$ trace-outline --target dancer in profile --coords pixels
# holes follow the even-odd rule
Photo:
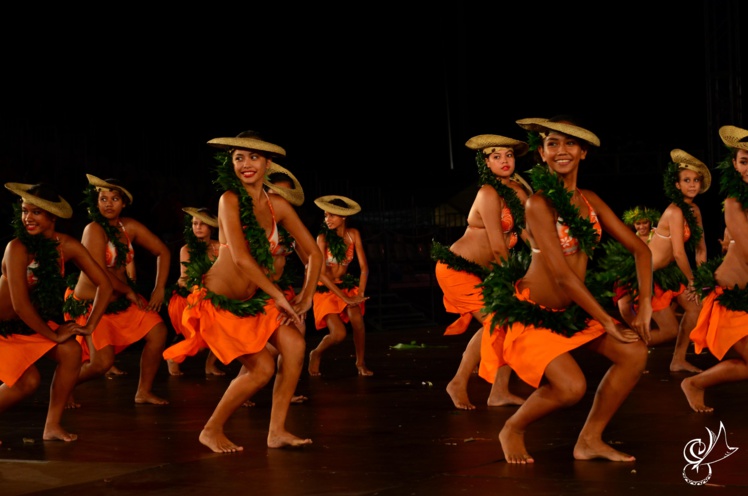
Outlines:
[[[76,383],[81,366],[81,347],[74,337],[90,335],[100,320],[112,293],[112,288],[106,274],[76,238],[58,231],[56,226],[58,219],[72,218],[72,208],[50,185],[41,184],[5,183],[5,187],[22,200],[14,206],[13,226],[15,237],[7,243],[2,259],[2,273],[0,277],[0,389],[0,413],[33,394],[41,383],[41,374],[36,364],[44,357],[56,362],[50,388],[47,414],[42,435],[43,440],[75,441],[78,437],[61,426],[62,415],[68,398]],[[80,324],[71,321],[63,322],[63,297],[66,286],[64,276],[65,262],[71,262],[91,280],[94,290],[92,308],[86,321]]]
[[[483,283],[484,298],[487,310],[494,314],[487,324],[494,333],[496,325],[505,328],[506,336],[503,345],[503,357],[521,379],[537,388],[505,423],[498,436],[507,463],[526,464],[536,461],[525,446],[525,434],[531,425],[555,411],[575,404],[581,400],[587,391],[586,377],[571,352],[584,346],[610,360],[611,366],[600,382],[590,411],[573,448],[573,455],[576,460],[602,459],[625,462],[634,460],[633,456],[617,450],[603,440],[604,429],[640,378],[647,361],[646,343],[649,338],[652,258],[648,248],[595,192],[578,188],[579,167],[591,148],[600,144],[598,137],[565,115],[549,119],[533,118],[519,120],[518,124],[531,133],[528,143],[536,144],[541,162],[530,171],[531,184],[536,192],[527,199],[525,210],[526,228],[532,253],[531,260],[516,255],[496,267]],[[634,254],[639,285],[640,310],[632,329],[616,321],[598,301],[585,284],[587,264],[604,230]]]
[[[167,327],[159,313],[164,301],[170,262],[170,252],[165,243],[141,222],[122,213],[133,203],[133,195],[116,177],[104,180],[87,173],[88,185],[84,193],[91,221],[83,230],[82,243],[106,272],[114,290],[114,297],[93,333],[89,336],[78,338],[83,350],[83,363],[78,380],[79,384],[106,374],[112,366],[116,355],[131,345],[141,340],[145,341],[141,354],[139,382],[134,399],[135,403],[166,405],[169,401],[153,393],[153,384],[161,362],[167,334]],[[66,318],[80,322],[86,320],[91,310],[95,286],[85,272],[81,273],[74,287],[66,290]],[[134,246],[139,246],[153,255],[156,261],[156,273],[153,290],[148,300],[137,292],[135,282],[128,275],[127,265],[134,263]],[[74,408],[80,406],[71,395],[67,407]]]
[[[502,264],[506,259],[524,234],[524,203],[532,190],[515,171],[515,159],[527,153],[529,147],[525,142],[498,135],[486,134],[473,137],[465,145],[475,151],[479,177],[479,188],[467,217],[467,228],[462,236],[448,247],[433,241],[431,257],[436,261],[435,275],[443,294],[443,301],[446,311],[460,315],[459,319],[447,327],[444,335],[455,335],[464,333],[473,319],[481,325],[469,340],[455,375],[448,384],[446,390],[456,408],[469,410],[476,409],[468,395],[468,383],[474,369],[478,367],[479,375],[492,385],[487,402],[487,406],[519,405],[525,400],[509,391],[510,368],[503,360],[500,345],[490,342],[504,339],[503,332],[484,333],[483,324],[486,318],[482,291],[479,286],[495,264]]]
[[[184,235],[186,243],[180,248],[180,276],[175,287],[172,291],[168,304],[168,313],[172,326],[178,336],[184,337],[184,329],[182,325],[182,314],[187,304],[187,297],[192,286],[200,283],[201,277],[210,267],[217,257],[220,244],[213,234],[218,227],[217,217],[206,207],[186,207],[181,209],[186,213]],[[221,376],[226,374],[216,364],[217,359],[214,353],[208,348],[205,363],[205,374]],[[167,362],[169,374],[175,376],[182,375],[179,363],[168,358]]]
[[[706,404],[705,394],[708,389],[720,384],[748,379],[748,130],[730,125],[719,128],[719,134],[728,151],[727,157],[716,167],[720,172],[720,193],[725,196],[724,205],[725,225],[733,241],[729,243],[725,254],[711,260],[697,268],[694,284],[703,300],[697,322],[689,336],[694,345],[697,355],[707,348],[719,362],[707,369],[682,381],[681,387],[690,406],[696,412],[712,412],[715,408]]]
[[[177,361],[208,346],[224,365],[237,359],[242,365],[238,374],[231,382],[199,435],[199,441],[214,452],[228,453],[242,451],[244,447],[228,439],[224,427],[232,414],[275,376],[267,444],[270,449],[311,445],[312,439],[298,437],[287,430],[286,421],[292,397],[303,366],[305,351],[305,339],[294,325],[310,309],[322,262],[322,255],[316,247],[314,239],[302,222],[291,204],[279,195],[268,194],[263,184],[273,157],[285,155],[285,149],[261,138],[257,132],[245,131],[237,137],[215,138],[207,143],[222,150],[217,154],[218,164],[216,183],[223,189],[218,206],[219,239],[220,245],[218,257],[203,277],[201,285],[193,287],[182,321],[190,337],[174,346],[183,346],[182,356],[170,356]],[[275,256],[281,245],[280,226],[288,231],[307,258],[305,281],[298,295],[290,301],[273,280]],[[268,342],[279,353],[277,359],[268,347]]]
[[[365,311],[365,292],[368,279],[368,264],[360,232],[355,228],[347,226],[346,222],[348,217],[361,211],[360,205],[352,199],[338,195],[327,195],[316,199],[315,204],[324,211],[324,221],[317,237],[317,246],[324,255],[325,265],[320,275],[320,283],[314,296],[313,312],[317,331],[328,327],[329,333],[324,336],[316,348],[310,352],[308,370],[311,376],[321,376],[320,364],[323,353],[332,346],[342,343],[346,336],[346,324],[350,323],[352,328],[358,374],[362,376],[370,376],[374,374],[365,364],[365,323],[363,318]],[[349,266],[355,255],[360,270],[358,278],[349,273]]]

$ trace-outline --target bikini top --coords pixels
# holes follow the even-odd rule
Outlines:
[[[38,278],[35,274],[33,270],[39,267],[38,262],[34,256],[29,264],[28,264],[26,273],[27,277],[27,284],[30,289],[34,287],[38,282]],[[64,268],[65,264],[63,252],[58,244],[57,249],[59,256],[60,274],[64,277]],[[58,243],[60,238],[57,238]]]
[[[117,266],[117,251],[112,241],[108,240],[105,252],[105,259],[107,268],[112,268]],[[119,226],[122,232],[124,233],[127,240],[128,248],[125,265],[126,265],[132,262],[134,258],[134,251],[133,246],[123,224],[119,220]]]
[[[508,248],[511,249],[516,245],[518,238],[517,233],[513,231],[514,225],[514,220],[510,208],[506,206],[501,208],[500,223],[502,231],[505,235],[509,234]],[[467,226],[472,229],[485,229],[484,227],[472,226]]]
[[[685,221],[684,220],[683,237],[683,241],[685,242],[689,240],[691,232],[690,233],[690,228],[687,222]],[[655,228],[654,233],[661,238],[666,239],[670,239],[672,235],[666,235],[668,236],[661,235]]]
[[[564,255],[569,256],[575,254],[579,249],[579,243],[578,239],[571,236],[568,225],[564,224],[562,218],[558,217],[556,224],[557,233],[562,249]],[[597,233],[597,240],[600,240],[602,233],[602,227],[595,211],[586,198],[579,192],[581,197],[588,207],[589,213],[589,219]],[[541,251],[536,248],[532,248],[533,253],[540,253]]]
[[[347,266],[353,259],[355,246],[351,235],[349,231],[347,234],[349,239],[350,243],[347,247],[345,257],[343,261],[337,261],[333,256],[329,248],[329,244],[326,250],[326,265],[329,266],[336,265]]]
[[[280,243],[280,239],[278,227],[275,218],[273,206],[268,196],[267,192],[263,191],[266,197],[271,214],[272,220],[272,226],[271,233],[267,237],[270,247],[270,252],[272,256],[287,255],[283,252],[288,249]],[[229,246],[226,244],[221,242],[220,246]],[[242,230],[246,228],[246,226],[242,226]],[[248,248],[250,244],[247,242]]]

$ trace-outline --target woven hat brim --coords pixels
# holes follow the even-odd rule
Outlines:
[[[515,121],[519,126],[526,130],[542,133],[544,132],[555,131],[581,139],[594,146],[600,146],[600,140],[595,134],[581,127],[566,123],[560,122],[551,122],[550,120],[542,118],[527,118]]]
[[[527,191],[528,195],[532,195],[533,193],[533,189],[529,183],[517,173],[515,173],[509,178],[512,180],[521,184],[526,191]]]
[[[250,138],[228,137],[210,139],[207,143],[212,146],[228,150],[239,148],[252,150],[263,151],[286,157],[286,151],[280,146],[261,140]]]
[[[748,131],[731,125],[721,126],[719,130],[719,134],[724,144],[729,147],[732,148],[748,150]]]
[[[5,187],[12,192],[22,198],[24,202],[34,205],[60,218],[68,219],[72,217],[73,212],[72,208],[68,202],[58,195],[59,201],[55,202],[50,201],[29,193],[28,190],[35,185],[9,182],[5,183]]]
[[[109,183],[97,177],[90,174],[86,174],[89,183],[98,189],[103,189],[120,191],[128,197],[129,203],[131,206],[133,203],[133,196],[128,190],[121,186]]]
[[[299,207],[304,203],[305,197],[302,186],[294,174],[284,167],[271,161],[266,170],[266,177],[263,182],[265,186],[266,186],[293,205]],[[294,187],[292,188],[285,187],[274,184],[268,179],[268,176],[275,173],[281,173],[286,175],[292,180]]]
[[[199,209],[192,207],[185,207],[181,209],[186,213],[193,217],[197,218],[206,224],[212,227],[218,228],[218,219],[204,212],[200,212]]]
[[[700,190],[701,193],[707,192],[711,184],[711,174],[707,166],[703,162],[681,149],[675,149],[671,151],[671,158],[673,162],[678,164],[679,168],[694,171],[702,176],[702,184]]]
[[[488,134],[474,136],[465,143],[465,147],[475,150],[480,150],[486,153],[490,153],[486,150],[494,147],[499,148],[512,148],[516,156],[524,156],[529,150],[529,145],[525,142],[498,135]]]
[[[337,215],[347,217],[359,213],[361,209],[360,205],[356,202],[346,197],[337,195],[326,195],[313,200],[315,204],[324,211]],[[345,208],[338,205],[332,204],[330,202],[337,199],[342,200],[351,207]]]

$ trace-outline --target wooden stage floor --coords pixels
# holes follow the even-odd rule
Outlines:
[[[393,331],[369,331],[367,338],[367,363],[376,375],[367,378],[356,376],[351,335],[322,359],[322,377],[309,377],[305,368],[297,391],[309,397],[307,402],[290,407],[288,430],[314,442],[301,449],[267,449],[265,442],[269,417],[271,384],[254,397],[255,406],[238,410],[227,424],[227,435],[246,449],[236,454],[215,454],[198,442],[198,434],[238,367],[231,363],[226,377],[204,377],[204,354],[189,359],[183,364],[184,376],[169,377],[165,362],[157,377],[155,392],[169,399],[167,406],[134,404],[140,348],[137,344],[118,355],[117,363],[128,375],[91,381],[76,388],[76,398],[83,406],[66,412],[62,423],[80,438],[71,443],[41,441],[51,370],[42,368],[45,382],[35,395],[0,416],[0,495],[214,495],[247,494],[295,496],[300,495],[577,495],[748,494],[748,382],[725,384],[707,392],[707,401],[717,409],[711,415],[692,412],[678,386],[684,375],[668,372],[672,345],[651,349],[647,372],[607,428],[605,439],[638,459],[632,463],[573,460],[572,449],[606,364],[602,358],[582,352],[576,354],[588,374],[589,392],[580,403],[538,422],[528,430],[527,445],[537,463],[530,465],[505,464],[497,435],[504,421],[517,407],[485,407],[490,384],[473,375],[469,389],[477,411],[455,410],[444,388],[456,369],[469,335],[443,337],[443,326]],[[684,448],[695,439],[709,445],[709,432],[718,433],[722,424],[725,429],[725,442],[738,451],[717,463],[712,452],[691,478],[712,477],[702,486],[686,483]],[[512,375],[512,391],[525,396],[533,390]],[[711,355],[688,356],[696,364],[705,368],[715,362]],[[307,349],[317,345],[322,333],[310,331],[307,336]],[[398,343],[420,345],[417,349],[394,349]]]

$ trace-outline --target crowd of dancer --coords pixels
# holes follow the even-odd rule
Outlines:
[[[303,189],[291,171],[277,163],[285,159],[286,150],[251,131],[208,141],[216,150],[215,183],[221,189],[216,211],[208,206],[184,208],[184,244],[178,249],[180,273],[170,277],[171,254],[168,246],[143,223],[125,214],[135,197],[117,178],[101,179],[88,173],[84,194],[89,220],[79,240],[56,229],[56,220],[70,218],[73,209],[53,187],[45,184],[5,183],[6,188],[21,199],[14,204],[14,237],[4,249],[0,288],[0,413],[32,394],[42,381],[36,362],[45,357],[56,361],[43,439],[73,441],[78,438],[60,423],[65,410],[83,407],[74,398],[75,385],[112,372],[116,355],[135,343],[143,343],[135,402],[166,406],[169,402],[153,393],[153,383],[162,364],[176,377],[184,360],[205,353],[205,374],[225,375],[224,367],[236,360],[239,369],[197,437],[210,451],[227,453],[244,450],[224,432],[229,418],[272,380],[272,404],[267,439],[268,448],[305,446],[313,440],[287,431],[286,423],[291,403],[307,399],[295,393],[307,356],[309,376],[319,376],[325,351],[345,340],[348,326],[352,329],[357,374],[373,376],[365,360],[365,304],[369,270],[361,231],[346,224],[362,207],[347,196],[327,195],[314,199],[323,219],[318,233],[312,234],[295,209],[304,203]],[[577,187],[581,165],[592,148],[602,146],[597,136],[569,116],[517,120],[528,141],[491,134],[475,135],[465,145],[476,152],[479,184],[463,236],[448,245],[434,241],[431,252],[446,311],[460,315],[444,335],[460,335],[476,324],[456,372],[445,388],[455,409],[474,410],[467,387],[473,373],[492,384],[486,405],[516,408],[497,435],[507,463],[534,463],[525,445],[525,433],[535,421],[580,401],[588,388],[587,377],[571,352],[584,346],[610,361],[573,449],[573,459],[630,462],[636,459],[603,441],[603,432],[646,368],[648,347],[675,341],[670,371],[691,374],[680,382],[687,403],[695,412],[710,412],[704,393],[714,385],[748,378],[748,130],[724,125],[719,132],[727,152],[717,167],[726,227],[720,253],[708,259],[701,210],[694,200],[710,188],[713,174],[705,163],[682,149],[673,149],[663,177],[668,206],[661,212],[639,204],[619,215],[594,191]],[[148,251],[157,263],[150,297],[138,293],[135,247]],[[719,361],[704,371],[685,360],[690,345],[697,354],[708,350]],[[306,316],[311,310],[315,330],[329,330],[306,355]],[[509,391],[511,373],[535,389],[526,399]],[[516,172],[516,159],[531,152],[536,163],[524,178]],[[170,326],[177,338],[167,345]],[[66,265],[80,272],[65,276]]]

